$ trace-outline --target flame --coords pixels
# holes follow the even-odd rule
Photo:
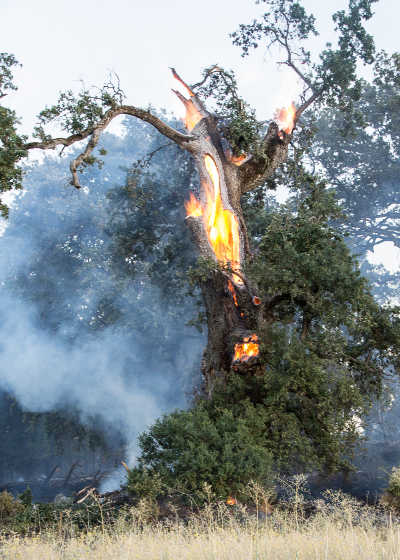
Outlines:
[[[231,281],[229,279],[228,281],[228,288],[232,296],[235,306],[238,307],[238,302],[236,292],[234,287]]]
[[[236,218],[233,213],[229,210],[224,209],[221,196],[220,187],[220,178],[217,166],[211,155],[207,154],[204,157],[204,163],[214,189],[210,189],[210,184],[207,182],[203,184],[206,196],[206,204],[204,209],[191,192],[190,200],[185,203],[187,216],[202,216],[204,223],[209,243],[218,261],[225,264],[230,263],[233,270],[239,270],[240,260],[240,240],[238,223]],[[241,285],[242,281],[238,278],[234,282]]]
[[[204,116],[201,112],[196,99],[194,92],[190,88],[179,76],[173,68],[172,73],[174,78],[175,78],[178,90],[173,90],[179,99],[183,104],[185,108],[185,115],[183,119],[186,128],[189,132],[195,127],[198,122],[204,118]],[[184,94],[180,92],[183,91],[189,95],[189,100]]]
[[[193,217],[197,217],[202,216],[203,213],[200,202],[197,200],[193,193],[190,193],[190,198],[189,200],[185,202],[185,206],[186,212],[187,217],[191,216]]]
[[[258,356],[259,352],[258,336],[255,333],[250,336],[244,338],[242,343],[235,344],[235,348],[234,361],[246,361],[252,357]]]
[[[241,166],[247,158],[247,154],[243,153],[238,156],[231,156],[230,161],[237,166]]]
[[[186,105],[186,114],[184,120],[185,126],[190,132],[203,117],[198,109],[196,108],[191,100],[190,99]]]
[[[285,108],[278,109],[275,114],[274,119],[278,125],[281,131],[283,131],[287,134],[291,134],[293,129],[296,115],[296,108],[293,102],[292,102],[289,107]]]
[[[230,506],[236,505],[237,502],[235,498],[231,496],[229,496],[226,501],[227,506],[228,505],[232,505]]]

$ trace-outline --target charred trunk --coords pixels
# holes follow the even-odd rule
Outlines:
[[[212,268],[201,286],[207,317],[208,339],[202,362],[202,369],[205,393],[210,397],[216,382],[220,381],[233,368],[244,374],[255,374],[259,363],[259,349],[258,336],[263,320],[263,305],[258,296],[257,286],[251,284],[243,272],[246,261],[251,257],[248,236],[241,205],[241,195],[262,182],[285,159],[290,136],[272,123],[264,140],[265,146],[265,156],[257,160],[251,157],[233,158],[229,146],[219,131],[215,119],[205,108],[193,92],[174,72],[175,76],[184,86],[190,98],[175,92],[186,107],[186,126],[192,138],[182,147],[190,152],[196,161],[200,179],[200,192],[193,195],[187,205],[187,221],[201,256],[219,265]]]

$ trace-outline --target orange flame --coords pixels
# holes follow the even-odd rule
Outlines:
[[[191,216],[193,217],[197,217],[202,216],[203,212],[200,203],[196,198],[193,193],[190,193],[190,198],[189,200],[185,202],[185,206],[186,212],[187,217]]]
[[[231,156],[230,161],[237,166],[241,166],[247,158],[247,154],[243,153],[238,156],[234,156],[234,155]]]
[[[229,279],[228,281],[228,288],[232,296],[235,306],[238,307],[238,302],[236,292],[234,287],[231,281]]]
[[[230,506],[236,505],[237,502],[235,498],[231,496],[229,496],[226,501],[227,506],[228,505],[232,505]]]
[[[186,108],[186,114],[184,120],[185,126],[188,130],[190,132],[203,117],[200,112],[195,106],[193,102],[190,100],[185,104]]]
[[[172,69],[173,76],[179,85],[180,89],[184,89],[185,93],[189,94],[189,99],[179,91],[173,90],[174,92],[183,104],[185,108],[185,116],[183,119],[186,128],[189,132],[195,127],[197,123],[201,121],[204,117],[201,111],[197,101],[195,95],[188,85],[181,79],[174,69]]]
[[[252,335],[243,339],[243,343],[239,343],[235,344],[235,348],[234,361],[246,361],[252,357],[258,356],[259,352],[258,336],[256,334],[252,334]]]
[[[283,131],[287,134],[291,134],[293,129],[296,115],[296,108],[293,102],[292,102],[289,107],[285,108],[278,109],[275,114],[274,119],[278,125],[281,131]]]
[[[233,270],[239,270],[240,260],[240,240],[238,223],[236,218],[233,213],[229,210],[224,209],[221,196],[220,187],[220,178],[217,166],[211,155],[207,154],[204,157],[205,166],[212,183],[213,190],[208,182],[203,184],[206,196],[206,204],[204,210],[201,206],[199,202],[192,193],[189,201],[185,204],[187,216],[202,216],[204,223],[209,243],[218,261],[225,264],[229,262]],[[234,280],[238,285],[242,282],[240,279]]]

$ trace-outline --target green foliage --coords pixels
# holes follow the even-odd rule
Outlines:
[[[22,171],[18,165],[19,161],[27,155],[27,151],[23,148],[26,137],[18,134],[16,128],[19,121],[14,111],[0,105],[0,194],[13,189],[21,189]],[[12,67],[18,64],[14,56],[6,53],[0,53],[0,100],[7,95],[8,92],[17,89],[13,81]],[[3,217],[7,217],[8,213],[8,208],[4,202],[0,201],[0,212]]]
[[[400,501],[400,468],[398,467],[394,467],[390,476],[387,491],[389,492]]]
[[[64,130],[71,134],[81,134],[84,130],[93,128],[104,116],[107,110],[114,108],[118,105],[121,105],[125,97],[123,92],[120,87],[119,81],[117,76],[110,76],[110,79],[100,88],[88,88],[84,86],[76,95],[72,90],[60,93],[59,98],[56,104],[41,111],[38,116],[38,124],[33,135],[43,141],[50,139],[43,128],[50,123],[56,123]]]
[[[258,247],[258,255],[249,271],[256,278],[264,299],[268,301],[267,312],[275,322],[292,325],[302,341],[310,344],[310,350],[321,356],[333,359],[336,363],[345,364],[354,380],[378,392],[384,369],[391,364],[398,368],[399,360],[399,320],[397,308],[380,308],[372,296],[367,282],[361,275],[356,262],[337,229],[331,223],[341,215],[332,192],[328,191],[323,183],[313,181],[310,177],[308,189],[300,199],[295,214],[288,207],[274,214]]]
[[[202,401],[191,410],[174,412],[157,421],[149,430],[140,436],[139,441],[141,452],[138,465],[129,472],[127,487],[136,498],[147,496],[154,498],[169,495],[181,496],[185,501],[193,499],[197,503],[203,503],[207,498],[206,486],[209,485],[217,496],[223,499],[230,495],[240,494],[250,480],[256,480],[270,486],[272,480],[272,466],[271,455],[265,445],[263,415],[262,409],[254,406],[249,402],[243,402],[237,412]]]
[[[383,505],[395,510],[396,512],[400,512],[400,467],[393,467],[390,475],[389,476],[388,486],[387,487],[381,498],[381,502]]]
[[[237,82],[233,71],[229,71],[222,69],[217,64],[203,70],[203,80],[198,87],[194,86],[197,95],[205,101],[210,101],[214,104],[214,108],[218,121],[218,125],[225,138],[229,143],[234,156],[238,156],[244,153],[250,152],[255,154],[259,152],[259,137],[262,126],[260,122],[256,119],[255,112],[239,95]]]
[[[161,419],[140,438],[141,453],[138,466],[130,472],[128,487],[137,498],[144,495],[153,498],[175,492],[204,500],[203,484],[209,484],[219,497],[239,492],[250,479],[268,481],[272,470],[289,473],[318,469],[324,471],[350,470],[354,447],[360,438],[360,428],[373,400],[381,394],[385,372],[390,368],[399,369],[400,341],[400,322],[398,309],[379,307],[335,223],[343,216],[333,194],[324,183],[303,171],[303,189],[294,202],[265,214],[264,231],[257,239],[255,256],[247,271],[248,276],[255,281],[265,308],[265,325],[258,333],[261,345],[260,366],[256,374],[245,375],[232,371],[226,373],[225,381],[214,388],[212,401],[199,401],[191,411],[174,413]],[[209,266],[205,263],[197,274],[209,274]],[[233,471],[232,465],[241,465]]]
[[[304,95],[309,98],[314,95],[319,102],[334,107],[338,107],[346,116],[346,130],[356,123],[361,124],[361,115],[355,111],[354,102],[360,98],[361,83],[357,76],[357,61],[370,65],[374,59],[374,44],[372,36],[367,33],[362,24],[372,17],[371,5],[378,0],[349,0],[348,10],[335,12],[332,17],[338,37],[337,49],[329,43],[319,56],[319,62],[313,62],[309,51],[304,47],[305,41],[317,34],[314,15],[308,15],[301,4],[292,0],[261,0],[257,3],[265,4],[268,10],[258,19],[247,25],[241,24],[238,31],[232,34],[233,43],[241,48],[243,56],[247,56],[251,50],[261,45],[268,49],[276,47],[285,54],[280,63],[286,65],[296,72],[304,83]]]
[[[2,491],[0,495],[0,523],[4,524],[13,520],[13,519],[18,513],[22,512],[24,508],[22,503],[14,498],[11,494],[6,491]]]
[[[266,392],[265,403],[276,416],[270,418],[277,426],[275,436],[284,450],[284,441],[294,439],[290,432],[295,427],[295,439],[300,442],[292,456],[312,459],[321,467],[334,470],[340,466],[343,458],[350,456],[352,443],[357,440],[357,418],[363,418],[373,399],[380,396],[387,368],[398,370],[400,363],[400,318],[398,308],[380,307],[374,300],[367,282],[361,275],[355,259],[351,254],[334,222],[338,220],[341,214],[332,192],[327,190],[325,184],[309,176],[303,191],[295,203],[271,212],[264,234],[257,244],[257,254],[248,271],[259,287],[261,299],[265,302],[267,326],[261,336],[263,360],[267,369],[263,381]],[[264,392],[258,387],[252,394],[262,396]],[[282,457],[280,449],[276,448],[273,457]]]
[[[32,492],[29,486],[27,486],[27,487],[24,492],[23,492],[19,495],[19,499],[24,506],[28,507],[32,505]]]
[[[13,54],[6,53],[2,52],[4,53],[0,53],[0,99],[6,96],[9,91],[15,91],[17,88],[13,81],[13,77],[12,68],[20,65]]]
[[[10,493],[5,491],[0,494],[0,532],[2,536],[12,533],[24,536],[38,534],[44,531],[61,531],[61,521],[65,521],[61,532],[67,537],[83,531],[87,531],[100,526],[104,529],[105,522],[111,527],[117,518],[120,510],[107,503],[101,503],[95,495],[93,499],[86,500],[83,504],[49,503],[24,503],[19,499],[14,498]]]

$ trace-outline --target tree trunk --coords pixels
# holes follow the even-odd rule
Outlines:
[[[186,107],[186,125],[193,139],[183,145],[194,157],[199,172],[201,188],[198,201],[193,197],[187,208],[187,221],[201,256],[218,262],[222,267],[215,267],[200,284],[207,315],[208,339],[202,362],[202,371],[206,396],[211,397],[216,382],[223,379],[226,373],[233,368],[243,373],[255,373],[259,364],[258,334],[264,320],[264,306],[257,294],[257,286],[251,285],[243,272],[244,265],[251,256],[249,242],[241,205],[241,195],[262,183],[286,157],[290,135],[280,131],[276,124],[272,123],[264,139],[265,156],[261,161],[250,158],[234,161],[226,141],[218,131],[215,118],[208,113],[200,101],[174,71],[175,77],[184,85],[189,95],[189,100],[179,92],[175,92]],[[229,231],[224,243],[213,242],[222,223]],[[220,220],[213,215],[219,212]]]

